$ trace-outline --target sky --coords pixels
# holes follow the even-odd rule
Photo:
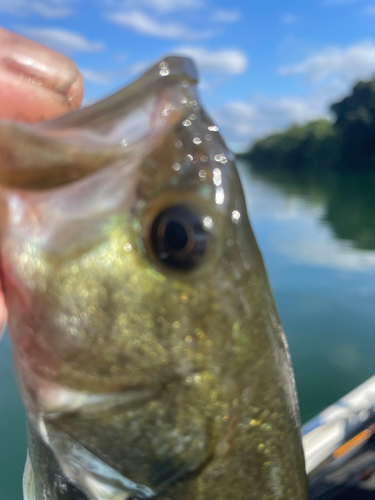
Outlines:
[[[256,139],[295,123],[329,115],[329,104],[345,97],[358,79],[369,79],[375,75],[375,0],[312,0],[305,2],[293,0],[9,0],[0,0],[0,26],[17,32],[59,50],[74,59],[83,73],[86,91],[85,104],[89,104],[123,87],[148,67],[168,54],[178,54],[192,57],[198,66],[200,77],[199,89],[204,106],[219,127],[225,139],[235,151],[243,150]]]

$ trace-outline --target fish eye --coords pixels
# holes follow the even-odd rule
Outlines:
[[[161,212],[155,219],[152,225],[151,232],[151,241],[153,250],[158,259],[164,264],[174,269],[187,270],[195,268],[202,262],[207,246],[207,233],[204,229],[201,219],[192,211],[187,207],[183,205],[178,205],[168,208]]]

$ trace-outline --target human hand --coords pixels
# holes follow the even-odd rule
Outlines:
[[[0,28],[0,119],[9,119],[31,123],[54,118],[80,107],[83,96],[83,84],[82,77],[74,62],[67,57],[59,53],[21,36]],[[0,290],[0,330],[6,319],[6,311],[3,294]]]

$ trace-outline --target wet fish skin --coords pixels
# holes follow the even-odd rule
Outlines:
[[[30,129],[31,142],[37,133],[43,140],[33,159],[22,162],[22,150],[17,153],[17,166],[34,180],[33,191],[15,191],[6,174],[6,158],[14,158],[13,143],[6,146],[0,125],[3,154],[0,170],[0,182],[9,187],[1,193],[6,222],[1,229],[2,270],[17,372],[28,413],[29,459],[26,469],[24,493],[26,500],[132,500],[152,497],[161,500],[259,500],[303,500],[307,498],[297,401],[289,355],[260,254],[249,223],[241,184],[231,155],[215,127],[203,111],[197,99],[194,73],[190,62],[173,57],[154,67],[133,91],[115,99],[124,106],[103,103],[43,127]],[[153,229],[160,216],[174,221],[179,217],[190,231],[195,223],[201,243],[200,250],[171,261],[156,250],[155,244],[161,224]],[[68,148],[70,159],[63,174],[48,168],[48,148],[62,157]],[[146,109],[146,126],[135,134],[135,109]],[[91,154],[102,162],[87,166]],[[38,169],[38,157],[45,161],[45,169]],[[69,169],[75,169],[74,183],[69,177]],[[125,136],[127,147],[119,147]]]

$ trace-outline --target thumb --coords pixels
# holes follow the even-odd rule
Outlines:
[[[50,119],[80,107],[83,96],[83,83],[82,78],[74,62],[67,57],[55,51],[21,36],[0,28],[0,118],[8,118],[19,121],[34,122]]]

